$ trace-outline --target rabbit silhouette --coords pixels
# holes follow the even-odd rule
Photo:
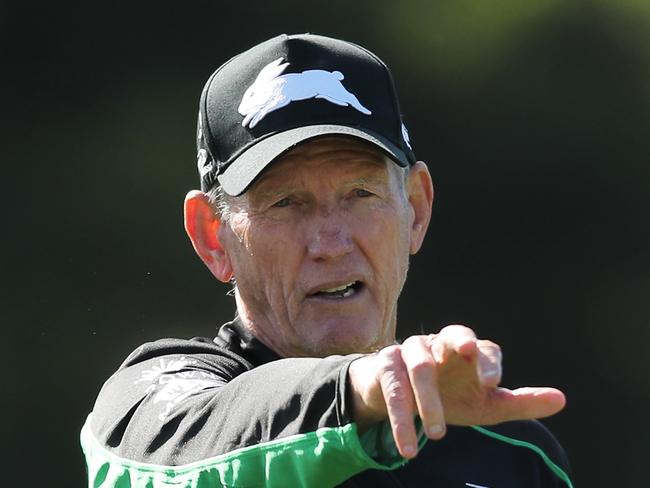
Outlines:
[[[294,101],[316,98],[323,99],[340,106],[351,106],[363,114],[370,115],[371,111],[362,105],[356,96],[347,90],[341,83],[345,76],[339,71],[309,70],[298,73],[282,74],[290,64],[283,62],[283,58],[278,58],[267,65],[260,71],[254,82],[245,92],[238,108],[238,112],[243,115],[242,126],[252,128],[269,113],[285,106]]]

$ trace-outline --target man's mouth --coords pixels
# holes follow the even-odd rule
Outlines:
[[[339,286],[328,288],[323,288],[310,295],[313,297],[338,299],[351,297],[357,293],[362,289],[363,285],[360,281],[354,281]]]

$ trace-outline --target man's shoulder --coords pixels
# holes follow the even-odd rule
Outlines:
[[[250,369],[250,363],[240,355],[226,347],[215,343],[212,339],[203,337],[196,337],[191,339],[171,338],[163,338],[142,344],[130,353],[123,362],[117,371],[133,367],[168,357],[194,357],[199,358],[206,362],[232,363],[245,369]]]
[[[469,427],[449,426],[447,434],[441,441],[427,441],[417,458],[390,474],[389,478],[396,479],[402,484],[410,486],[489,486],[568,487],[569,466],[562,447],[548,429],[538,421],[527,420],[507,422],[496,425],[483,427],[475,426]],[[376,483],[372,486],[390,486],[386,484]]]
[[[105,445],[119,445],[128,433],[127,427],[130,423],[136,426],[134,438],[144,438],[149,428],[150,422],[137,421],[140,417],[158,419],[162,428],[169,417],[177,413],[183,405],[190,405],[186,400],[192,398],[198,401],[208,401],[210,391],[214,391],[252,368],[251,364],[244,358],[207,338],[180,339],[176,338],[164,338],[142,344],[129,354],[119,367],[103,384],[93,408],[91,429],[94,436]]]
[[[439,487],[476,486],[494,487],[501,486],[524,486],[532,488],[570,487],[568,462],[560,445],[548,429],[538,421],[527,420],[507,422],[487,427],[472,427],[448,426],[447,434],[441,441],[427,441],[416,458],[394,471],[388,472],[369,470],[362,472],[340,486],[348,488],[371,486],[378,488],[400,486],[423,487],[435,486]]]
[[[549,429],[541,422],[537,420],[517,420],[503,423],[488,427],[474,427],[475,430],[500,442],[508,444],[514,447],[527,449],[533,452],[550,467],[554,465],[560,468],[568,474],[570,470],[568,458],[561,444]]]
[[[100,392],[96,406],[107,401],[112,405],[116,404],[115,395],[128,403],[147,394],[172,380],[186,380],[198,378],[209,378],[222,383],[226,383],[254,367],[246,358],[222,345],[217,344],[210,338],[197,337],[192,339],[164,338],[144,343],[131,352],[112,375],[105,382]]]
[[[485,445],[520,448],[542,457],[546,457],[555,464],[566,465],[566,457],[562,447],[550,430],[538,420],[516,420],[489,426],[475,426],[467,427],[449,426],[447,435],[443,440],[435,444],[462,445],[469,443],[481,449]]]
[[[182,339],[176,338],[164,338],[142,344],[130,353],[118,368],[106,381],[100,391],[93,410],[96,424],[98,418],[112,418],[117,414],[122,415],[150,395],[154,395],[154,402],[161,399],[164,393],[172,394],[171,389],[186,390],[191,386],[203,389],[227,383],[253,367],[245,358],[223,346],[215,344],[211,339],[205,338]]]
[[[481,432],[503,442],[507,442],[516,445],[525,446],[526,444],[537,447],[545,453],[555,454],[560,449],[561,451],[561,445],[549,429],[541,422],[537,420],[515,420],[483,428],[474,427]]]
[[[489,426],[458,427],[450,429],[450,442],[455,440],[461,444],[471,444],[477,448],[477,452],[482,454],[476,458],[482,458],[487,464],[503,462],[506,458],[512,461],[512,469],[520,468],[525,465],[529,466],[528,473],[534,472],[545,473],[549,480],[563,480],[570,475],[570,468],[567,456],[562,446],[553,434],[544,424],[537,420],[516,420]],[[486,450],[491,452],[495,457],[485,456]]]

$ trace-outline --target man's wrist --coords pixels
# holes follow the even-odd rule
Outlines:
[[[352,419],[356,423],[359,434],[362,434],[373,426],[387,418],[387,413],[376,371],[375,358],[375,354],[369,354],[358,358],[352,361],[349,366],[348,373],[348,380],[350,396],[352,407]]]

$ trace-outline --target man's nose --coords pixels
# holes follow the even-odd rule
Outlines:
[[[317,212],[307,229],[307,242],[308,254],[312,259],[321,260],[334,259],[342,257],[353,251],[353,241],[349,227],[344,217],[330,210],[324,209]]]

